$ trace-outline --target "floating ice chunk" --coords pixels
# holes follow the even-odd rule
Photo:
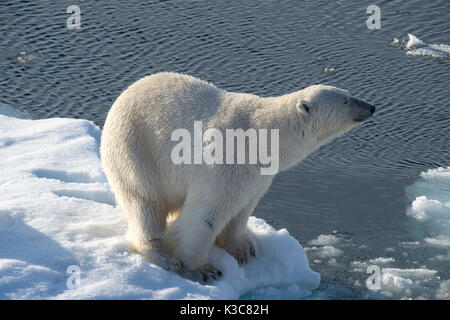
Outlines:
[[[450,46],[442,44],[427,44],[412,34],[408,34],[408,37],[404,46],[405,51],[409,55],[416,55],[431,56],[437,58],[447,57],[450,56]]]
[[[370,259],[369,261],[370,263],[378,265],[381,264],[386,264],[390,263],[395,262],[395,259],[390,257],[391,258],[378,257],[380,258]]]
[[[424,268],[411,269],[389,268],[383,268],[382,270],[384,274],[388,274],[396,276],[413,280],[424,280],[432,278],[437,275],[437,271]]]
[[[425,172],[422,172],[421,175],[424,178],[450,178],[450,167],[445,168],[441,167],[438,168],[430,169]]]
[[[366,272],[369,265],[369,263],[365,261],[352,261],[351,264],[352,269],[353,267],[353,271],[358,272]]]
[[[449,247],[450,245],[450,237],[441,235],[438,236],[433,238],[428,237],[424,239],[426,243],[430,244],[431,245],[445,247]]]
[[[394,47],[398,47],[400,44],[400,40],[398,38],[394,38],[387,44],[390,46]]]
[[[310,241],[309,244],[314,245],[313,247],[309,247],[304,250],[310,250],[315,252],[319,258],[334,258],[339,256],[343,254],[343,250],[337,248],[333,246],[341,242],[341,239],[336,236],[332,234],[326,235],[319,235],[317,238]],[[332,264],[337,264],[336,259],[331,259],[328,261]]]
[[[411,294],[411,289],[414,285],[413,281],[409,279],[405,279],[401,277],[391,274],[387,273],[382,275],[382,287],[383,293],[387,293],[388,296],[392,296],[392,293],[402,294],[408,296],[412,295]]]
[[[408,34],[408,38],[407,42],[405,46],[408,49],[417,48],[422,46],[425,45],[424,42],[415,36],[411,34]]]
[[[328,260],[328,264],[335,267],[339,266],[339,264],[335,258],[332,258]]]
[[[440,254],[433,258],[430,258],[430,261],[449,261],[450,259],[450,252],[446,254]]]
[[[429,246],[434,246],[442,249],[450,247],[450,209],[447,205],[450,199],[450,167],[442,168],[431,169],[421,174],[421,178],[412,185],[406,188],[406,192],[408,196],[412,201],[411,207],[407,209],[407,215],[411,216],[418,225],[417,231],[418,235],[424,234],[422,243],[417,241],[417,246],[425,244]],[[392,269],[385,271],[389,274],[404,279],[412,280],[412,284],[409,288],[416,299],[419,297],[448,299],[450,289],[447,278],[443,283],[436,270],[420,269],[412,269],[406,270]],[[434,257],[428,258],[428,261],[434,261],[434,267],[439,271],[439,275],[444,277],[448,277],[446,261],[450,260],[450,255],[448,254],[438,254]],[[410,46],[424,45],[416,39],[411,38]]]
[[[327,67],[322,71],[326,74],[330,74],[331,75],[336,73],[336,69],[333,67]]]
[[[380,267],[381,275],[381,288],[368,288],[377,291],[386,297],[399,299],[410,298],[418,299],[426,297],[427,298],[432,298],[434,294],[432,288],[438,286],[440,279],[436,270],[432,270],[425,267],[413,269],[404,269],[396,268]],[[372,259],[368,261],[354,261],[351,263],[352,271],[357,272],[367,273],[367,268],[373,264],[377,265],[389,263],[396,261],[392,258],[381,258]]]
[[[400,245],[405,246],[419,246],[421,243],[417,241],[403,241],[399,243]]]
[[[450,298],[450,280],[446,280],[446,281],[441,282],[440,286],[436,294],[436,298],[440,299],[444,299],[449,300]]]
[[[426,240],[427,244],[446,246],[450,237],[450,206],[448,206],[450,199],[450,167],[429,170],[421,174],[421,178],[412,185],[406,188],[407,195],[412,201],[411,207],[407,209],[407,215],[411,216],[425,227],[429,234]]]
[[[415,269],[384,268],[382,270],[381,293],[389,297],[396,295],[405,298],[410,298],[419,299],[430,296],[429,282],[438,282],[437,271],[423,268]]]
[[[337,248],[332,246],[325,246],[323,247],[318,249],[318,255],[323,258],[337,257],[343,254],[343,250]]]
[[[331,234],[329,235],[319,235],[318,238],[314,239],[309,242],[309,244],[314,245],[322,245],[324,246],[329,245],[333,245],[337,244],[340,240],[339,238]]]
[[[419,197],[418,197],[413,201],[411,209],[408,213],[410,216],[418,220],[425,220],[429,218],[429,214],[426,213],[438,212],[442,207],[442,206],[441,202],[437,200],[429,199],[425,196],[421,196]]]
[[[37,53],[33,53],[24,51],[21,51],[18,56],[17,59],[18,62],[22,64],[28,64],[37,63],[41,61],[42,61],[42,57]]]

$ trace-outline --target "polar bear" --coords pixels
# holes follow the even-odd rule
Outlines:
[[[297,163],[325,143],[351,129],[373,115],[375,108],[366,102],[351,96],[348,91],[325,85],[314,85],[295,92],[275,97],[261,97],[253,94],[229,92],[218,88],[212,84],[191,76],[177,73],[158,73],[141,78],[124,91],[113,104],[106,118],[101,139],[101,157],[105,172],[119,207],[124,211],[128,222],[128,235],[132,248],[154,263],[166,269],[175,271],[188,278],[203,283],[217,279],[223,274],[208,262],[207,257],[210,249],[215,243],[226,250],[242,264],[257,253],[255,242],[247,226],[247,221],[257,204],[272,182],[273,175],[261,175],[260,164],[211,165],[203,164],[173,164],[171,152],[175,142],[171,140],[172,133],[180,127],[192,131],[194,121],[202,121],[204,127],[221,130],[237,128],[279,129],[279,170],[285,170]]]

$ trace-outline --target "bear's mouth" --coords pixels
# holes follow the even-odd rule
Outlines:
[[[370,115],[367,117],[358,117],[353,119],[353,121],[358,122],[362,122],[366,120],[372,116]]]
[[[353,121],[358,122],[362,122],[368,119],[373,115],[375,111],[375,107],[372,105],[371,105],[364,101],[358,100],[358,104],[359,112],[353,119]],[[361,112],[361,110],[362,109],[365,111]]]
[[[371,110],[371,113],[366,115],[358,115],[357,117],[353,118],[353,121],[358,122],[362,122],[372,117],[373,116],[373,112]]]

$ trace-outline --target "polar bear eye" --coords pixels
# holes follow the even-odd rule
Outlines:
[[[306,102],[304,101],[299,101],[297,105],[297,107],[298,111],[303,112],[310,113],[310,109]]]

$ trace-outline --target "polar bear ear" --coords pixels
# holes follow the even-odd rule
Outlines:
[[[307,101],[303,100],[299,100],[297,103],[296,107],[299,112],[302,112],[308,114],[310,113],[310,103]]]

